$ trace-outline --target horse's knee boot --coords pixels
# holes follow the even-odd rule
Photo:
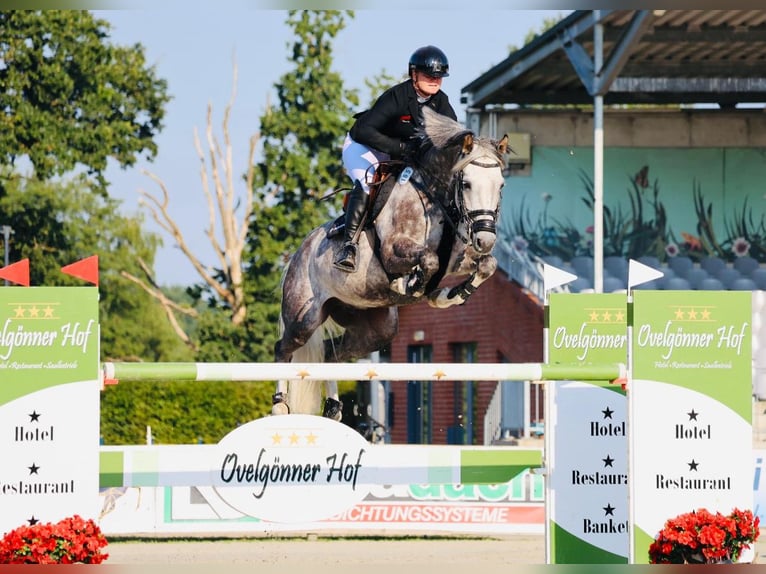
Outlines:
[[[323,410],[323,417],[330,418],[335,420],[340,421],[342,417],[342,402],[341,402],[330,397],[326,398]]]
[[[281,392],[276,392],[272,397],[272,415],[280,415],[289,414],[289,407],[286,401],[285,395]]]

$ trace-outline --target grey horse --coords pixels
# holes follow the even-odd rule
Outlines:
[[[342,243],[342,235],[332,235],[333,221],[311,231],[291,258],[283,274],[279,340],[274,347],[276,362],[343,362],[365,357],[389,344],[398,331],[398,308],[426,299],[431,306],[441,309],[464,303],[475,290],[495,272],[497,263],[491,252],[495,243],[508,137],[497,141],[477,136],[461,124],[425,108],[418,165],[409,178],[394,175],[382,184],[378,197],[388,197],[384,204],[371,206],[367,225],[359,238],[356,273],[348,273],[337,269],[332,262]],[[315,381],[278,381],[271,414],[301,413],[318,415],[321,405],[321,385]],[[336,381],[327,381],[323,416],[341,420]],[[453,287],[439,286],[443,278],[466,277]]]

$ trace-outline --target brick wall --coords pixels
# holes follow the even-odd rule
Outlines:
[[[502,272],[498,271],[478,289],[464,305],[443,309],[433,309],[425,302],[399,309],[399,331],[390,348],[392,362],[407,362],[407,350],[409,345],[430,345],[432,349],[431,362],[454,362],[453,345],[457,343],[477,343],[477,362],[541,362],[543,355],[543,318],[542,305]],[[447,429],[455,423],[455,382],[433,382],[432,387],[432,444],[447,444]],[[407,443],[407,381],[396,381],[391,384],[394,403],[394,421],[390,428],[392,443]],[[477,383],[474,428],[474,441],[480,444],[483,437],[483,415],[498,383],[484,381]],[[540,418],[543,413],[532,413],[532,419]]]

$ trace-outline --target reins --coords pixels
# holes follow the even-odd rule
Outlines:
[[[498,160],[492,163],[483,162],[478,159],[471,159],[470,154],[452,168],[453,177],[451,181],[446,184],[430,174],[423,173],[432,180],[426,187],[418,181],[411,181],[414,187],[424,194],[429,201],[438,206],[445,216],[455,235],[464,244],[468,244],[471,238],[459,232],[459,223],[464,220],[474,224],[470,227],[471,234],[483,231],[493,233],[497,232],[495,223],[500,207],[499,202],[494,210],[483,209],[464,212],[463,185],[463,173],[466,166],[473,165],[484,168],[502,167],[502,163]],[[443,201],[432,193],[436,188],[436,184],[455,190],[452,194],[452,208],[444,205]],[[491,220],[481,219],[477,221],[473,218],[490,215]]]

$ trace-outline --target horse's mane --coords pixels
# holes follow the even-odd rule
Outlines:
[[[475,145],[470,156],[484,155],[488,152],[502,160],[502,158],[489,138],[477,137],[462,124],[427,107],[423,107],[424,127],[416,133],[422,140],[427,141],[438,151],[443,150],[458,143],[458,138],[468,134],[474,135],[474,141]]]
[[[423,107],[424,125],[420,135],[425,139],[429,140],[435,148],[442,149],[455,142],[451,141],[459,134],[465,133],[469,131],[460,123],[447,116],[438,113],[427,107]]]

